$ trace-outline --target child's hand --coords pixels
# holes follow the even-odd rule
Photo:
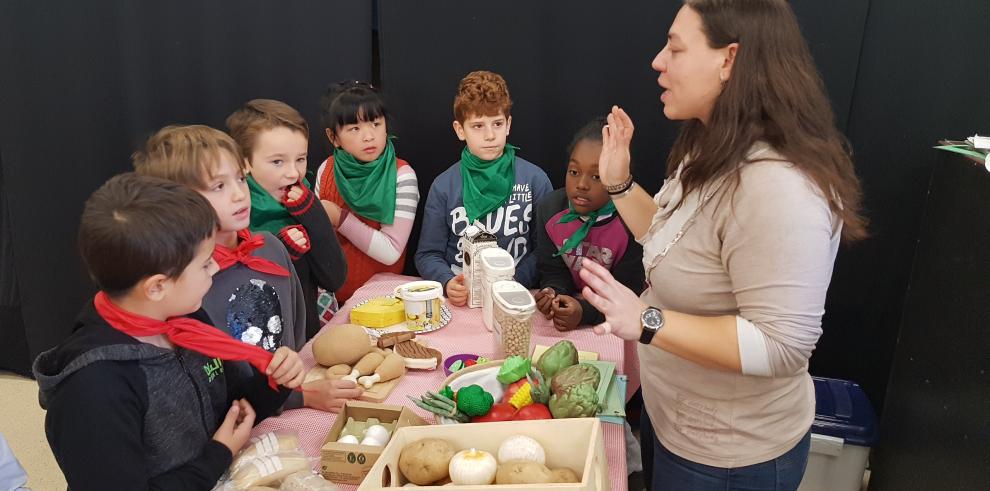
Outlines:
[[[278,384],[290,389],[298,387],[303,381],[305,377],[302,361],[296,352],[287,347],[283,346],[275,351],[273,358],[266,370],[266,374],[272,377]]]
[[[552,304],[553,300],[556,296],[556,291],[548,287],[540,290],[534,295],[537,309],[544,315],[546,319],[551,319],[553,315],[552,310]]]
[[[580,323],[583,311],[583,309],[579,301],[573,297],[566,295],[558,295],[552,303],[553,317],[554,327],[559,331],[567,331],[576,328]]]
[[[256,415],[250,404],[244,398],[233,402],[224,419],[221,425],[213,436],[213,440],[223,444],[230,450],[232,455],[236,455],[239,450],[247,443],[253,426]]]
[[[599,160],[599,171],[601,182],[605,185],[621,185],[630,175],[630,145],[634,130],[633,121],[619,106],[613,106],[611,112],[607,117],[607,126],[602,128],[603,145]]]
[[[455,306],[462,306],[466,305],[468,298],[468,292],[463,273],[456,276],[447,282],[445,289],[446,294],[450,303]]]
[[[299,200],[303,195],[304,191],[300,185],[297,184],[290,187],[287,193],[286,197],[287,201],[292,202]]]
[[[287,231],[288,238],[293,241],[299,248],[304,249],[308,249],[308,243],[306,235],[302,231],[297,228],[289,228]]]
[[[340,224],[341,210],[339,206],[335,203],[325,200],[321,200],[321,204],[322,204],[331,222],[335,228],[338,228]]]
[[[340,379],[332,380],[323,379],[310,382],[303,385],[303,402],[306,407],[337,413],[341,411],[346,400],[356,399],[363,394],[363,389],[353,381]]]

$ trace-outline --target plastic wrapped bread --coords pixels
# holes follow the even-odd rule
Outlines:
[[[238,454],[231,466],[232,473],[239,469],[245,464],[253,459],[264,456],[275,455],[281,452],[294,451],[301,451],[298,434],[291,431],[278,431],[276,432],[271,432],[255,437],[251,438]]]
[[[309,459],[300,451],[294,450],[252,459],[231,474],[231,482],[236,490],[245,491],[254,486],[265,486],[273,484],[277,484],[290,475],[300,471],[311,470]]]
[[[307,470],[292,474],[286,477],[283,481],[279,491],[341,491],[338,486],[319,475]]]

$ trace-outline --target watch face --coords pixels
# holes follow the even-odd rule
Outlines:
[[[662,324],[663,320],[661,312],[658,309],[650,308],[643,312],[642,318],[644,326],[650,328],[655,329],[659,328]]]

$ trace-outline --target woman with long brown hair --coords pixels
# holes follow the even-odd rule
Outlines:
[[[606,316],[595,332],[640,341],[639,356],[646,415],[641,426],[644,446],[653,443],[653,489],[797,489],[807,461],[815,401],[807,364],[819,337],[826,293],[839,243],[865,237],[865,221],[860,214],[860,189],[844,137],[837,131],[823,85],[790,7],[785,0],[685,0],[669,31],[666,45],[653,61],[666,117],[685,121],[667,162],[668,177],[658,195],[651,197],[636,185],[630,172],[629,146],[634,124],[622,109],[614,106],[604,130],[599,172],[620,214],[643,248],[648,289],[639,297],[613,279],[605,269],[586,261],[581,275],[588,285],[583,296]]]

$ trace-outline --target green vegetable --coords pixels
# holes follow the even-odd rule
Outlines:
[[[594,365],[580,363],[566,368],[558,372],[553,378],[551,384],[551,391],[554,393],[559,393],[569,387],[584,384],[590,384],[596,389],[598,388],[601,376],[599,370]]]
[[[465,414],[469,416],[482,416],[488,413],[494,403],[494,397],[478,385],[470,385],[457,390],[457,409]]]
[[[439,395],[441,395],[451,400],[455,399],[454,398],[454,391],[449,386],[445,386],[444,388],[439,391]]]
[[[561,370],[578,363],[578,353],[576,348],[570,340],[563,340],[558,342],[545,352],[542,355],[537,362],[537,367],[545,379],[549,380]]]
[[[539,370],[534,370],[529,374],[527,374],[527,379],[531,386],[531,396],[534,402],[542,404],[547,404],[550,397],[550,386],[545,381]]]
[[[589,384],[583,384],[567,388],[560,393],[556,393],[551,396],[549,402],[549,409],[554,418],[567,418],[592,417],[596,415],[599,410],[598,397],[596,389]]]
[[[503,363],[496,378],[501,384],[510,384],[526,377],[531,368],[531,363],[530,359],[519,356],[509,356]]]
[[[463,423],[470,422],[470,417],[456,409],[456,403],[452,400],[440,394],[435,394],[429,391],[419,398],[416,398],[410,395],[406,396],[418,406],[426,410],[458,421]]]

